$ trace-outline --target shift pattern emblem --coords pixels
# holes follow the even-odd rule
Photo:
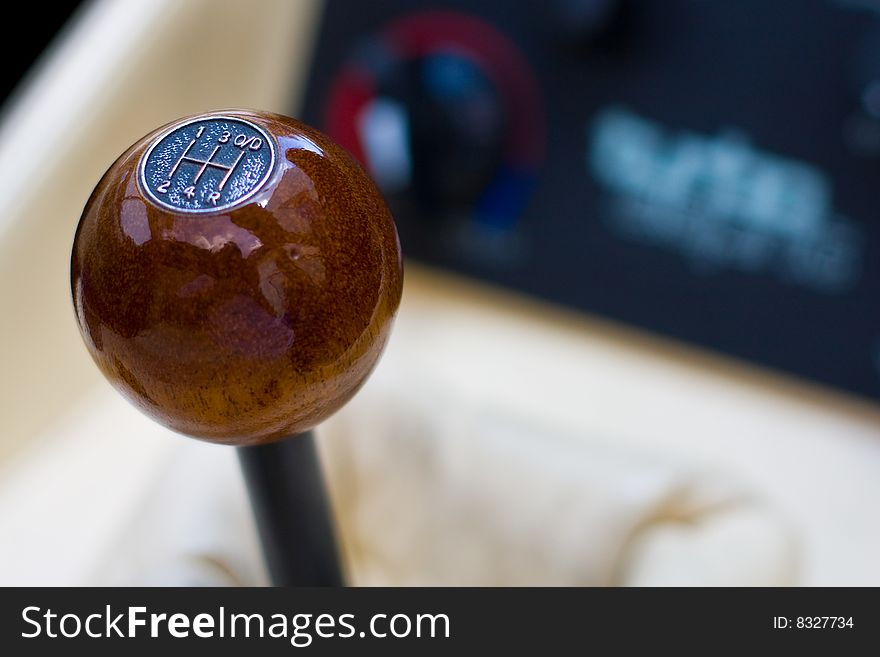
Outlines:
[[[249,121],[229,116],[211,116],[191,120],[173,127],[158,137],[142,157],[139,169],[139,182],[146,197],[161,207],[175,212],[188,213],[205,213],[225,211],[242,203],[258,192],[269,178],[273,170],[276,157],[274,141],[264,130]]]

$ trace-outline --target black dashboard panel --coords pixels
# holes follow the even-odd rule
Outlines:
[[[408,257],[877,399],[880,391],[880,18],[874,2],[818,0],[617,0],[550,0],[540,3],[374,0],[368,3],[329,0],[325,5],[303,108],[297,114],[327,131],[362,161],[389,197]]]

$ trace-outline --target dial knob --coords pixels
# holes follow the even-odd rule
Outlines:
[[[469,58],[453,51],[440,51],[409,59],[391,59],[379,66],[378,95],[367,104],[358,118],[358,128],[362,136],[371,172],[387,194],[410,194],[421,210],[432,217],[471,207],[494,175],[502,159],[507,119],[501,94],[485,73]],[[398,149],[402,152],[394,160],[388,157],[389,147]],[[403,143],[394,143],[387,138],[395,134],[403,135]],[[378,48],[371,54],[377,59],[384,52]]]
[[[358,46],[332,82],[324,120],[331,135],[365,164],[399,216],[417,216],[435,220],[452,216],[501,225],[514,221],[544,152],[544,121],[538,86],[523,55],[506,35],[474,16],[454,11],[425,11],[398,19]]]
[[[401,296],[402,263],[395,225],[382,197],[358,163],[320,132],[280,115],[233,110],[188,117],[153,132],[134,144],[112,165],[88,199],[76,232],[71,265],[73,301],[79,326],[90,353],[109,381],[146,414],[181,433],[223,443],[258,444],[306,431],[334,412],[356,392],[373,368],[385,344]]]

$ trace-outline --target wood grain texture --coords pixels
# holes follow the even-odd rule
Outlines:
[[[136,178],[141,155],[168,126],[156,130],[128,149],[108,170],[88,200],[76,232],[71,263],[73,301],[80,329],[91,355],[110,382],[147,415],[181,433],[222,443],[256,445],[310,429],[341,407],[362,385],[382,353],[400,300],[402,285],[401,252],[393,220],[379,192],[354,159],[319,132],[281,115],[233,110],[214,114],[244,118],[264,128],[276,141],[278,157],[269,181],[243,205],[216,214],[186,215],[163,209],[146,199]]]

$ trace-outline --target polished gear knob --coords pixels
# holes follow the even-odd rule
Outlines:
[[[336,585],[343,582],[317,458],[309,430],[340,408],[361,386],[377,362],[387,340],[402,292],[402,259],[395,225],[380,193],[352,157],[319,132],[292,119],[269,113],[231,110],[188,117],[152,132],[127,150],[108,170],[89,198],[76,231],[71,264],[72,293],[77,319],[88,350],[109,381],[147,415],[178,432],[215,442],[237,444],[272,578],[278,584]]]
[[[92,357],[112,384],[146,414],[178,432],[214,441],[242,445],[272,441],[310,429],[342,406],[363,383],[383,351],[401,295],[402,265],[395,225],[380,194],[356,162],[324,135],[292,119],[273,114],[235,110],[205,114],[177,121],[146,136],[126,151],[108,170],[88,200],[76,232],[71,266],[72,290],[79,326]]]

